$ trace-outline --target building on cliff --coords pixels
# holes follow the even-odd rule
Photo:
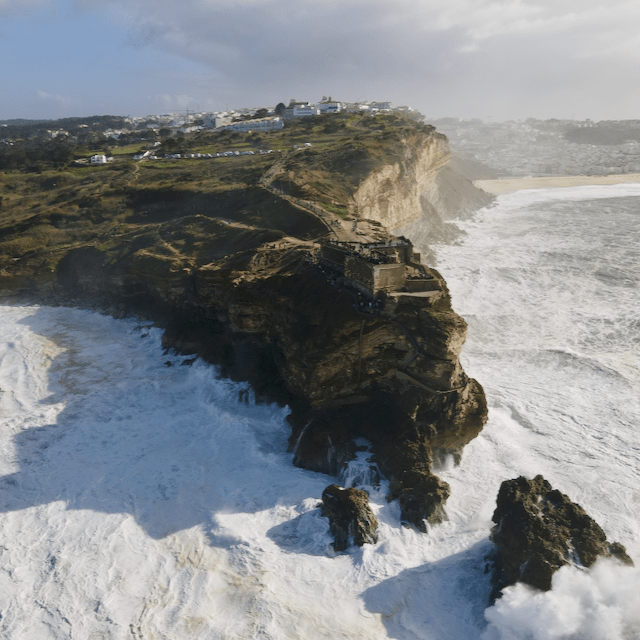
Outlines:
[[[344,283],[354,288],[369,298],[376,298],[381,293],[403,292],[412,293],[438,291],[440,287],[430,270],[422,264],[420,254],[415,252],[412,243],[404,237],[384,243],[369,243],[326,241],[321,244],[319,259],[321,264],[342,276]]]
[[[217,128],[220,130],[227,130],[244,132],[255,131],[266,131],[279,130],[284,127],[284,121],[278,116],[247,120],[223,125]]]

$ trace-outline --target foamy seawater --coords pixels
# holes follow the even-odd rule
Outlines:
[[[640,558],[640,277],[640,184],[526,191],[500,197],[495,205],[481,211],[472,221],[460,224],[468,233],[460,246],[441,248],[438,254],[442,271],[450,287],[455,309],[469,321],[469,332],[462,359],[466,371],[482,382],[490,405],[490,419],[481,436],[465,451],[462,466],[467,469],[478,460],[476,452],[480,449],[489,469],[499,463],[508,477],[541,473],[556,487],[583,506],[604,529],[609,539],[623,542],[638,565]],[[583,574],[572,568],[560,571],[550,594],[536,594],[523,587],[514,588],[485,615],[490,623],[485,638],[640,638],[640,574],[603,563],[595,571]],[[495,476],[489,471],[483,483],[490,485]]]
[[[336,555],[331,549],[327,523],[317,507],[322,491],[334,478],[294,468],[287,447],[286,409],[237,400],[245,386],[218,379],[214,368],[202,363],[181,367],[182,357],[163,355],[158,330],[80,310],[3,306],[0,335],[0,638],[55,639],[367,638],[486,640],[627,639],[640,637],[639,571],[601,561],[590,573],[568,568],[558,572],[552,592],[540,595],[518,585],[488,609],[489,580],[483,569],[496,494],[502,479],[539,473],[586,508],[611,538],[623,542],[638,564],[640,560],[638,356],[638,275],[633,234],[638,231],[640,187],[624,185],[584,193],[585,188],[548,192],[524,192],[507,196],[466,225],[468,235],[460,246],[440,248],[440,267],[453,293],[454,306],[471,324],[463,366],[484,385],[490,404],[490,419],[483,433],[466,448],[461,465],[440,470],[454,492],[448,504],[449,521],[424,534],[400,526],[398,505],[385,500],[386,486],[368,487],[380,527],[380,543]]]

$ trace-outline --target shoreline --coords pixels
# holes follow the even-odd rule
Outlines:
[[[510,178],[487,180],[477,180],[472,183],[487,193],[494,195],[501,195],[527,189],[560,188],[594,185],[608,185],[640,182],[640,172],[631,174],[621,174],[597,176],[593,175],[560,176],[544,177]]]

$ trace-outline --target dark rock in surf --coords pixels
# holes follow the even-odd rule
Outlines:
[[[496,523],[492,530],[491,539],[497,547],[495,583],[496,592],[517,582],[521,582],[545,591],[551,590],[553,573],[562,566],[570,563],[590,567],[599,556],[616,558],[624,564],[634,565],[622,544],[608,542],[602,529],[584,510],[559,491],[554,489],[540,474],[532,480],[521,477],[503,482],[497,498],[497,506],[492,519]]]
[[[412,525],[425,533],[428,525],[436,524],[446,519],[444,505],[450,494],[450,486],[431,473],[432,454],[427,438],[416,438],[414,435],[414,439],[402,441],[401,446],[385,449],[380,457],[380,466],[383,473],[391,479],[389,499],[397,499],[400,505],[402,521]]]
[[[336,551],[346,550],[351,543],[360,546],[367,543],[374,545],[377,541],[377,534],[378,522],[369,506],[367,492],[356,488],[343,488],[333,483],[322,492],[322,514],[328,518],[330,523],[330,529],[335,541],[333,546]]]

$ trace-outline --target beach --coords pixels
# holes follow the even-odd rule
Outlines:
[[[476,180],[473,184],[484,191],[494,195],[500,195],[526,189],[561,188],[590,185],[609,185],[632,182],[640,182],[640,172],[631,174],[623,174],[596,176],[592,175],[563,176],[543,177],[513,178],[486,180]]]

